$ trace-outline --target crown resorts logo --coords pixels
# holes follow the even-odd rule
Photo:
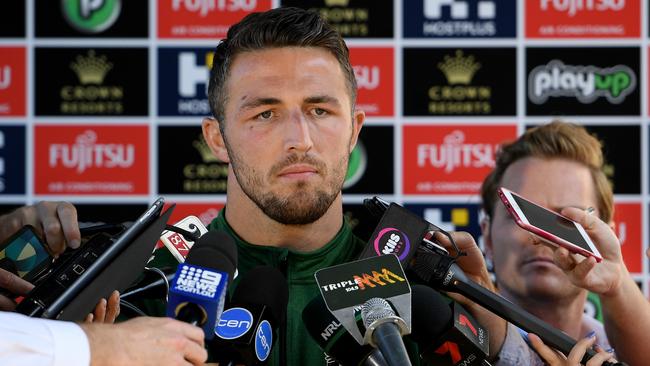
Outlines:
[[[102,84],[108,72],[113,68],[113,64],[107,61],[107,57],[104,55],[97,57],[94,50],[88,50],[88,57],[77,55],[76,61],[70,64],[70,68],[75,72],[80,82],[85,85],[90,84]]]
[[[61,112],[65,114],[121,114],[124,108],[122,102],[124,95],[124,90],[122,86],[103,85],[108,73],[113,69],[113,63],[109,62],[106,55],[96,56],[95,50],[89,50],[85,56],[81,55],[77,55],[76,60],[70,63],[70,68],[76,75],[81,85],[67,85],[62,87],[60,94],[63,101],[60,106]]]
[[[358,8],[349,7],[349,0],[325,0],[324,7],[317,9],[322,17],[328,21],[342,36],[367,36],[369,32],[368,22],[370,20],[368,7],[364,8],[356,7]]]
[[[325,0],[325,2],[326,6],[331,7],[338,6],[343,7],[347,7],[349,3],[349,0]]]
[[[476,72],[481,68],[481,64],[475,61],[475,57],[472,55],[464,58],[462,50],[457,50],[454,58],[448,55],[444,56],[444,62],[439,62],[437,66],[444,74],[449,84],[459,84],[468,85],[472,80]]]
[[[551,97],[573,97],[583,104],[590,104],[600,97],[605,97],[611,104],[621,104],[627,96],[635,90],[637,81],[634,71],[626,65],[616,65],[612,67],[602,68],[594,66],[572,65],[565,65],[561,60],[552,60],[548,64],[535,67],[528,77],[528,94],[531,101],[536,104],[543,104]]]
[[[72,27],[81,32],[94,34],[102,32],[112,26],[120,15],[121,7],[121,0],[61,0],[62,10],[65,19]]]
[[[490,86],[476,86],[470,85],[477,71],[481,69],[482,65],[476,61],[473,55],[465,56],[462,50],[456,50],[455,56],[445,55],[444,60],[437,64],[438,69],[443,73],[449,85],[436,85],[429,88],[429,113],[434,114],[488,114],[491,110],[490,100],[492,96],[492,90]]]
[[[212,193],[216,191],[225,191],[226,187],[226,180],[228,172],[228,166],[220,161],[212,152],[201,133],[192,143],[192,145],[200,155],[202,162],[186,164],[183,168],[183,173],[184,177],[183,184],[183,191],[195,193]]]

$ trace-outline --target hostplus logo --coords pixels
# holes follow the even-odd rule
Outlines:
[[[82,134],[77,136],[75,144],[71,145],[67,144],[51,144],[49,148],[49,166],[55,168],[60,164],[66,168],[75,169],[78,174],[82,174],[87,168],[130,168],[133,164],[135,160],[135,147],[131,144],[103,144],[97,143],[97,134],[91,130],[87,130]]]
[[[62,0],[62,10],[64,17],[69,24],[77,30],[84,33],[99,33],[107,29],[114,24],[119,16],[121,9],[121,0]]]
[[[183,265],[177,281],[175,281],[175,289],[184,292],[212,298],[215,296],[218,287],[223,276],[219,273],[192,266]]]
[[[565,12],[570,17],[575,16],[578,12],[587,11],[597,11],[601,12],[608,11],[621,11],[625,6],[625,0],[540,0],[540,5],[542,10],[545,11],[552,9],[559,12]]]
[[[483,143],[475,143],[471,144],[465,142],[465,135],[461,130],[456,130],[443,138],[443,144],[421,144],[417,146],[417,163],[419,167],[431,166],[438,169],[444,169],[445,173],[450,174],[457,168],[483,168],[487,167],[492,168],[495,164],[494,158],[499,145]]]
[[[584,104],[590,104],[600,97],[605,97],[611,104],[621,104],[627,96],[635,90],[637,81],[634,71],[626,65],[616,65],[612,67],[602,68],[594,66],[572,65],[565,65],[561,60],[552,60],[548,64],[538,66],[532,70],[528,78],[528,92],[531,102],[538,104],[544,104],[549,97],[574,97]]]
[[[257,0],[172,0],[172,8],[175,12],[183,9],[190,12],[197,13],[202,17],[206,17],[209,14],[215,11],[223,12],[225,11],[229,12],[244,11],[249,12],[255,9],[257,5]]]
[[[209,105],[207,99],[207,85],[209,78],[209,74],[212,64],[214,53],[210,52],[205,54],[205,61],[202,65],[197,62],[197,53],[191,52],[182,52],[179,54],[178,71],[178,93],[182,99],[178,101],[178,112],[182,114],[188,113],[191,114],[210,114]],[[200,90],[202,85],[204,90],[203,95],[198,94],[196,89]]]
[[[395,228],[383,228],[377,235],[374,241],[374,248],[377,255],[396,254],[400,261],[404,260],[410,251],[410,242],[407,236],[401,231]]]
[[[437,36],[492,36],[496,34],[496,25],[494,20],[496,17],[496,1],[473,1],[451,0],[424,0],[423,6],[424,16],[428,19],[437,21],[424,22],[423,27],[423,34]],[[470,19],[470,6],[476,6],[476,10],[477,20]],[[443,20],[443,9],[448,9],[451,20]]]

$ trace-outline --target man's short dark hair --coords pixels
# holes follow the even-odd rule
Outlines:
[[[230,27],[225,39],[221,40],[215,51],[208,89],[209,102],[214,117],[219,121],[222,132],[225,116],[226,92],[225,87],[229,70],[233,61],[237,54],[245,52],[282,47],[318,47],[328,50],[338,61],[347,80],[346,82],[350,95],[353,108],[356,97],[356,80],[349,59],[349,50],[339,33],[316,12],[292,7],[273,9],[265,12],[249,14],[238,23]]]

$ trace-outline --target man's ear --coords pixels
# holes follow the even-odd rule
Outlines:
[[[353,114],[352,129],[352,136],[349,148],[349,152],[350,154],[356,145],[362,126],[365,120],[365,111],[355,109]]]
[[[492,260],[493,256],[493,244],[491,240],[490,223],[490,217],[486,214],[484,212],[480,221],[480,225],[482,233],[482,238],[484,246],[485,253],[486,259]]]
[[[229,158],[224,139],[221,133],[219,126],[220,122],[212,118],[204,118],[202,122],[202,130],[204,138],[207,144],[211,150],[214,155],[222,162],[229,163]]]

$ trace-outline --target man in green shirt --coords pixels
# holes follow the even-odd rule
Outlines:
[[[356,259],[364,244],[353,235],[343,219],[341,189],[347,169],[349,155],[355,145],[365,116],[362,111],[355,110],[356,80],[348,58],[348,51],[341,37],[316,14],[299,9],[284,8],[250,15],[230,29],[226,38],[219,43],[215,52],[209,86],[209,99],[214,118],[202,121],[204,136],[213,153],[222,161],[229,163],[226,207],[209,228],[225,230],[235,238],[238,246],[238,268],[240,277],[257,265],[271,264],[285,273],[289,287],[286,331],[278,337],[286,337],[286,349],[275,341],[270,364],[312,365],[325,357],[308,335],[301,321],[302,308],[319,292],[312,274],[318,269]]]
[[[355,108],[356,80],[349,59],[348,49],[340,35],[316,13],[296,8],[281,8],[252,14],[230,28],[226,38],[220,42],[215,51],[208,90],[210,104],[214,117],[204,119],[202,126],[205,139],[215,156],[228,163],[227,196],[226,206],[210,226],[210,230],[224,230],[234,237],[238,247],[238,269],[240,278],[257,265],[273,265],[285,274],[289,287],[286,329],[280,332],[280,341],[274,344],[270,361],[272,365],[325,365],[329,363],[302,323],[302,310],[311,299],[320,294],[313,275],[319,269],[357,259],[365,244],[353,235],[343,216],[341,191],[348,164],[348,158],[355,145],[365,118],[364,112]],[[492,319],[500,330],[495,332],[497,351],[505,335],[505,321]],[[159,253],[156,264],[168,264],[172,256]],[[417,356],[411,359],[417,365]]]

